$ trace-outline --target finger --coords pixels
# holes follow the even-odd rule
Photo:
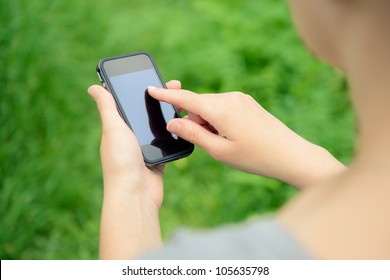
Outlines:
[[[198,115],[194,114],[191,112],[189,112],[187,116],[188,119],[202,126],[206,125],[209,123],[206,121]]]
[[[212,155],[218,154],[218,151],[222,149],[226,145],[227,141],[226,139],[218,135],[211,132],[202,126],[186,118],[182,119],[174,119],[169,122],[167,126],[168,131],[200,147],[208,152]]]
[[[207,104],[202,102],[199,95],[187,90],[173,90],[167,89],[157,88],[150,86],[148,89],[149,94],[156,99],[165,102],[175,105],[181,108],[192,112],[200,115],[200,113],[204,108]]]
[[[120,116],[117,109],[116,104],[111,94],[107,90],[102,87],[97,85],[94,85],[88,88],[88,92],[91,96],[96,102],[99,111],[103,126],[103,128],[109,128],[114,127],[119,124],[123,126],[124,122]]]
[[[156,172],[156,174],[161,175],[165,174],[164,173],[165,168],[165,164],[159,164],[161,165],[157,165],[152,167],[148,167],[152,172]]]
[[[172,80],[168,82],[167,81],[166,85],[168,89],[181,89],[181,82],[177,80]],[[176,106],[179,112],[181,113],[183,110],[180,106]]]
[[[177,80],[172,80],[168,82],[167,81],[166,85],[168,89],[181,89],[181,82]]]
[[[179,113],[182,113],[183,112],[183,108],[179,107],[181,106],[176,106],[177,110],[178,108]]]

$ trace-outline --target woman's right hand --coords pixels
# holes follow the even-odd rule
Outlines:
[[[177,106],[188,111],[188,116],[181,119],[175,119],[168,123],[167,129],[172,133],[195,144],[205,150],[215,159],[247,172],[259,175],[275,178],[301,188],[318,183],[343,171],[346,168],[324,149],[307,141],[295,133],[256,102],[251,96],[236,92],[232,92],[220,94],[198,94],[185,90],[172,90],[150,87],[149,92],[151,96],[157,99]]]

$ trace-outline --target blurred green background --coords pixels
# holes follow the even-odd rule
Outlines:
[[[153,55],[165,80],[178,79],[182,81],[183,87],[198,92],[241,91],[252,95],[267,109],[304,137],[325,147],[346,164],[351,156],[354,144],[354,120],[346,94],[346,84],[341,74],[316,61],[303,47],[294,31],[285,1],[257,0],[140,1],[118,0],[103,1],[91,0],[2,0],[0,6],[0,154],[0,259],[94,259],[98,257],[98,239],[102,192],[102,178],[99,155],[101,128],[96,106],[86,92],[88,86],[98,82],[95,70],[98,60],[104,57],[145,50]],[[161,221],[164,238],[168,238],[174,229],[180,226],[203,228],[239,221],[274,211],[295,194],[294,189],[282,182],[246,174],[214,161],[203,151],[197,149],[190,157],[168,165],[165,178],[165,200],[161,210]]]

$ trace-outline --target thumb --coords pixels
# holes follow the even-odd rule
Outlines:
[[[177,118],[170,121],[167,126],[168,131],[198,146],[206,151],[213,156],[219,154],[219,152],[223,147],[226,143],[226,139],[222,137],[211,132],[205,128],[198,124],[188,119],[182,118]]]
[[[119,124],[123,126],[124,122],[120,116],[118,111],[113,97],[112,97],[111,93],[102,87],[97,85],[94,85],[88,88],[88,92],[91,96],[96,102],[99,111],[103,126],[103,129],[109,129],[117,126]]]

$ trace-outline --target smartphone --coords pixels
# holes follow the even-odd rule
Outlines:
[[[180,114],[175,106],[167,103],[158,101],[150,96],[147,89],[148,86],[153,86],[161,88],[166,88],[161,76],[151,56],[144,52],[105,58],[100,60],[97,67],[97,73],[101,82],[106,89],[111,92],[116,102],[119,113],[136,136],[140,144],[145,163],[148,165],[156,165],[176,160],[187,156],[191,154],[194,148],[193,144],[169,132],[166,128],[168,122],[174,118],[180,118]]]

